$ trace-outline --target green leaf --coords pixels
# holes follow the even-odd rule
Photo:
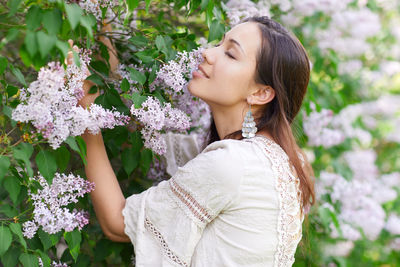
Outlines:
[[[80,136],[78,136],[75,138],[80,149],[80,151],[86,158],[87,153],[87,149],[86,144],[82,137]]]
[[[13,266],[17,265],[19,256],[21,252],[19,248],[15,247],[10,247],[1,258],[1,263],[5,266]]]
[[[150,167],[151,161],[152,163],[153,156],[153,152],[149,149],[144,149],[141,151],[140,160],[140,167],[144,175],[146,175]]]
[[[127,5],[128,7],[128,11],[131,12],[136,8],[138,7],[139,1],[137,0],[126,0]]]
[[[17,215],[18,215],[18,211],[14,208],[9,205],[5,204],[2,204],[0,207],[0,213],[2,213],[6,215],[6,216],[11,218]]]
[[[61,52],[64,58],[67,58],[69,49],[69,46],[67,42],[62,42],[64,41],[57,40],[56,42],[56,46]]]
[[[50,267],[51,261],[50,257],[44,252],[39,249],[34,250],[39,254],[41,259],[42,259],[43,267]]]
[[[34,5],[30,7],[26,15],[26,25],[27,29],[33,31],[37,29],[40,25],[42,20],[42,15],[43,17],[42,11],[40,7],[36,5]]]
[[[31,144],[25,143],[20,143],[19,145],[13,148],[13,154],[14,158],[18,160],[22,160],[25,164],[26,169],[27,167],[28,174],[29,176],[33,176],[33,171],[31,167],[30,158],[33,152],[33,147]]]
[[[147,97],[145,96],[139,95],[141,94],[137,92],[133,92],[135,93],[132,93],[132,100],[134,104],[135,108],[140,108],[142,103],[146,101]]]
[[[166,44],[164,38],[160,35],[158,35],[155,40],[155,42],[156,46],[159,51],[165,51],[166,47]]]
[[[99,42],[99,45],[102,58],[108,62],[110,57],[107,46],[106,47],[103,43]]]
[[[92,67],[97,71],[104,75],[104,76],[108,76],[109,70],[108,66],[102,61],[96,60],[91,62],[90,65]]]
[[[62,14],[60,10],[58,9],[51,9],[53,10],[49,10],[44,13],[42,21],[43,21],[43,27],[46,29],[48,33],[54,35],[58,34],[61,28],[62,24]]]
[[[8,5],[10,9],[8,16],[8,17],[12,17],[17,11],[22,1],[23,0],[10,0],[9,2],[8,0]]]
[[[7,86],[6,90],[9,98],[13,96],[17,93],[19,89],[16,87],[11,85],[7,85]]]
[[[82,153],[79,146],[78,145],[74,137],[70,136],[66,139],[65,143],[67,143],[69,145],[71,149],[77,152],[78,152],[78,153],[81,157],[81,158],[85,165],[87,164],[84,154],[82,154]]]
[[[22,233],[21,224],[17,223],[12,223],[8,225],[10,226],[9,227],[13,233],[17,236],[19,241],[24,248],[27,249],[27,245]]]
[[[79,253],[80,247],[80,243],[82,239],[81,234],[79,230],[76,229],[71,232],[66,232],[64,233],[64,237],[68,245],[71,256],[74,258],[75,262],[77,258]]]
[[[149,11],[150,4],[151,0],[145,0],[146,6],[146,7],[145,9],[147,14]]]
[[[75,29],[79,22],[83,14],[83,12],[79,5],[78,5],[74,3],[72,4],[66,4],[65,7],[69,23],[73,31]]]
[[[38,31],[37,34],[37,40],[39,48],[39,51],[43,59],[44,58],[45,58],[53,48],[55,46],[57,39],[54,35],[49,35],[42,31]]]
[[[103,86],[104,85],[103,80],[100,76],[95,73],[91,75],[86,78],[86,80],[87,80],[91,81],[100,86]]]
[[[8,60],[5,57],[1,56],[0,57],[0,74],[1,76],[4,72],[8,64]]]
[[[124,170],[129,176],[138,165],[139,161],[139,153],[135,152],[131,149],[125,149],[122,151],[121,158]]]
[[[39,171],[48,182],[50,185],[54,177],[54,175],[57,170],[57,165],[56,160],[52,153],[46,150],[42,150],[36,155],[35,160]]]
[[[37,51],[37,46],[36,33],[31,31],[27,31],[24,41],[26,48],[26,49],[31,57],[33,58]]]
[[[214,40],[218,40],[218,39],[222,38],[223,35],[225,31],[225,28],[223,24],[222,24],[218,21],[214,19],[211,23],[209,31],[208,42],[210,42]]]
[[[130,76],[132,80],[136,81],[143,85],[146,81],[146,76],[142,73],[133,68],[128,68],[130,72]]]
[[[90,94],[94,94],[98,92],[98,86],[97,85],[93,85],[89,90],[88,94],[89,93]]]
[[[130,85],[127,79],[125,77],[122,81],[120,86],[122,91],[126,92],[130,89]]]
[[[10,165],[10,159],[8,157],[4,156],[0,156],[0,184],[1,182],[1,181],[4,177],[8,171],[8,169]]]
[[[22,264],[25,267],[38,267],[39,265],[38,257],[36,255],[25,253],[24,253],[20,255],[19,260]]]
[[[8,227],[4,225],[1,225],[0,228],[0,256],[1,256],[7,251],[11,244],[12,240],[12,235]]]
[[[44,252],[45,251],[46,251],[53,246],[57,244],[60,238],[60,236],[56,234],[49,234],[45,232],[41,229],[38,230],[38,235],[40,240],[43,245]]]
[[[19,181],[17,177],[9,176],[5,178],[3,183],[4,187],[9,194],[11,199],[15,205],[17,202],[18,196],[20,192],[21,188],[20,182]]]
[[[80,24],[86,29],[88,34],[90,38],[93,38],[93,30],[92,28],[95,24],[95,20],[93,24],[93,21],[91,17],[92,16],[82,16],[80,19]]]
[[[144,63],[149,63],[153,61],[154,60],[152,56],[148,54],[150,52],[146,51],[139,51],[141,52],[136,52],[135,55]]]
[[[16,77],[18,81],[26,87],[27,85],[26,83],[23,75],[19,69],[20,68],[14,68],[14,66],[12,65],[10,65],[11,72],[12,72],[15,77]]]
[[[64,172],[66,169],[68,165],[70,158],[70,153],[66,147],[65,146],[61,146],[56,150],[54,152],[55,158],[60,172]]]
[[[130,42],[132,43],[136,46],[143,47],[147,45],[148,43],[147,37],[146,39],[145,37],[141,35],[136,35],[138,36],[134,36],[129,39]]]

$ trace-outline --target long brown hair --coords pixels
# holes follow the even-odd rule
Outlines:
[[[302,193],[301,208],[301,213],[304,207],[308,208],[315,203],[315,196],[313,174],[312,168],[304,154],[297,144],[292,131],[291,125],[301,106],[307,89],[310,75],[310,63],[306,52],[300,41],[279,23],[267,17],[250,17],[241,22],[254,22],[258,24],[262,35],[262,41],[261,48],[257,56],[255,79],[257,83],[268,85],[274,89],[275,93],[274,99],[263,109],[261,114],[256,116],[256,126],[258,130],[268,130],[275,142],[281,146],[288,156],[300,180],[300,189]],[[209,135],[209,144],[220,139],[217,132],[214,120],[212,120]],[[242,139],[241,130],[228,134],[224,139],[234,138],[235,139]],[[303,157],[303,165],[300,158]]]

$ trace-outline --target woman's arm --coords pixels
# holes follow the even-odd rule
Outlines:
[[[129,238],[124,231],[125,226],[122,211],[125,205],[125,198],[122,192],[119,184],[108,158],[101,133],[93,135],[86,131],[82,136],[87,146],[87,151],[85,171],[88,180],[95,183],[95,189],[90,193],[92,201],[98,220],[105,235],[111,240],[119,242],[130,242]],[[94,85],[91,81],[85,80],[83,84],[83,89],[85,93],[84,97],[79,101],[79,105],[85,108],[91,105],[99,94],[89,94],[90,87]],[[99,40],[108,47],[110,55],[110,64],[113,71],[118,63],[113,46],[108,38],[103,37]],[[68,53],[67,64],[72,63],[72,52]],[[107,31],[111,28],[104,27],[103,30]],[[69,40],[71,47],[73,46],[72,40]],[[72,49],[79,50],[75,45]]]
[[[86,175],[88,180],[95,183],[95,189],[90,193],[92,201],[98,220],[105,235],[111,240],[121,242],[130,242],[129,238],[124,232],[124,219],[122,214],[122,210],[125,205],[125,198],[122,192],[119,184],[108,158],[101,133],[93,135],[86,132],[82,136],[86,143],[87,147],[87,164],[85,168]]]

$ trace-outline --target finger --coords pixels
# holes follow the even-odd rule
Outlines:
[[[71,48],[73,47],[73,40],[71,39],[69,39],[68,42]]]
[[[73,49],[74,51],[78,53],[79,52],[79,48],[75,45],[74,44]]]
[[[73,56],[73,52],[71,51],[69,51],[67,56],[66,61],[68,65],[71,64],[72,64]]]

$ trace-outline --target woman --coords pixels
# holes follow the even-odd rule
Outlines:
[[[88,180],[95,182],[97,188],[90,194],[97,216],[105,235],[113,241],[132,242],[134,246],[137,266],[291,266],[294,261],[294,253],[301,238],[304,213],[314,202],[314,185],[311,179],[312,171],[300,150],[296,144],[289,125],[299,111],[308,83],[310,70],[307,55],[300,42],[278,23],[266,17],[253,17],[232,28],[218,45],[203,52],[204,61],[194,73],[188,87],[189,91],[206,102],[211,108],[213,120],[210,133],[210,143],[203,151],[177,170],[169,180],[163,181],[143,192],[125,199],[108,159],[101,135],[83,134],[87,147],[87,159],[86,172]],[[93,100],[93,96],[86,96],[80,103],[88,106]],[[257,129],[251,122],[254,118]],[[242,126],[246,114],[246,125]]]

